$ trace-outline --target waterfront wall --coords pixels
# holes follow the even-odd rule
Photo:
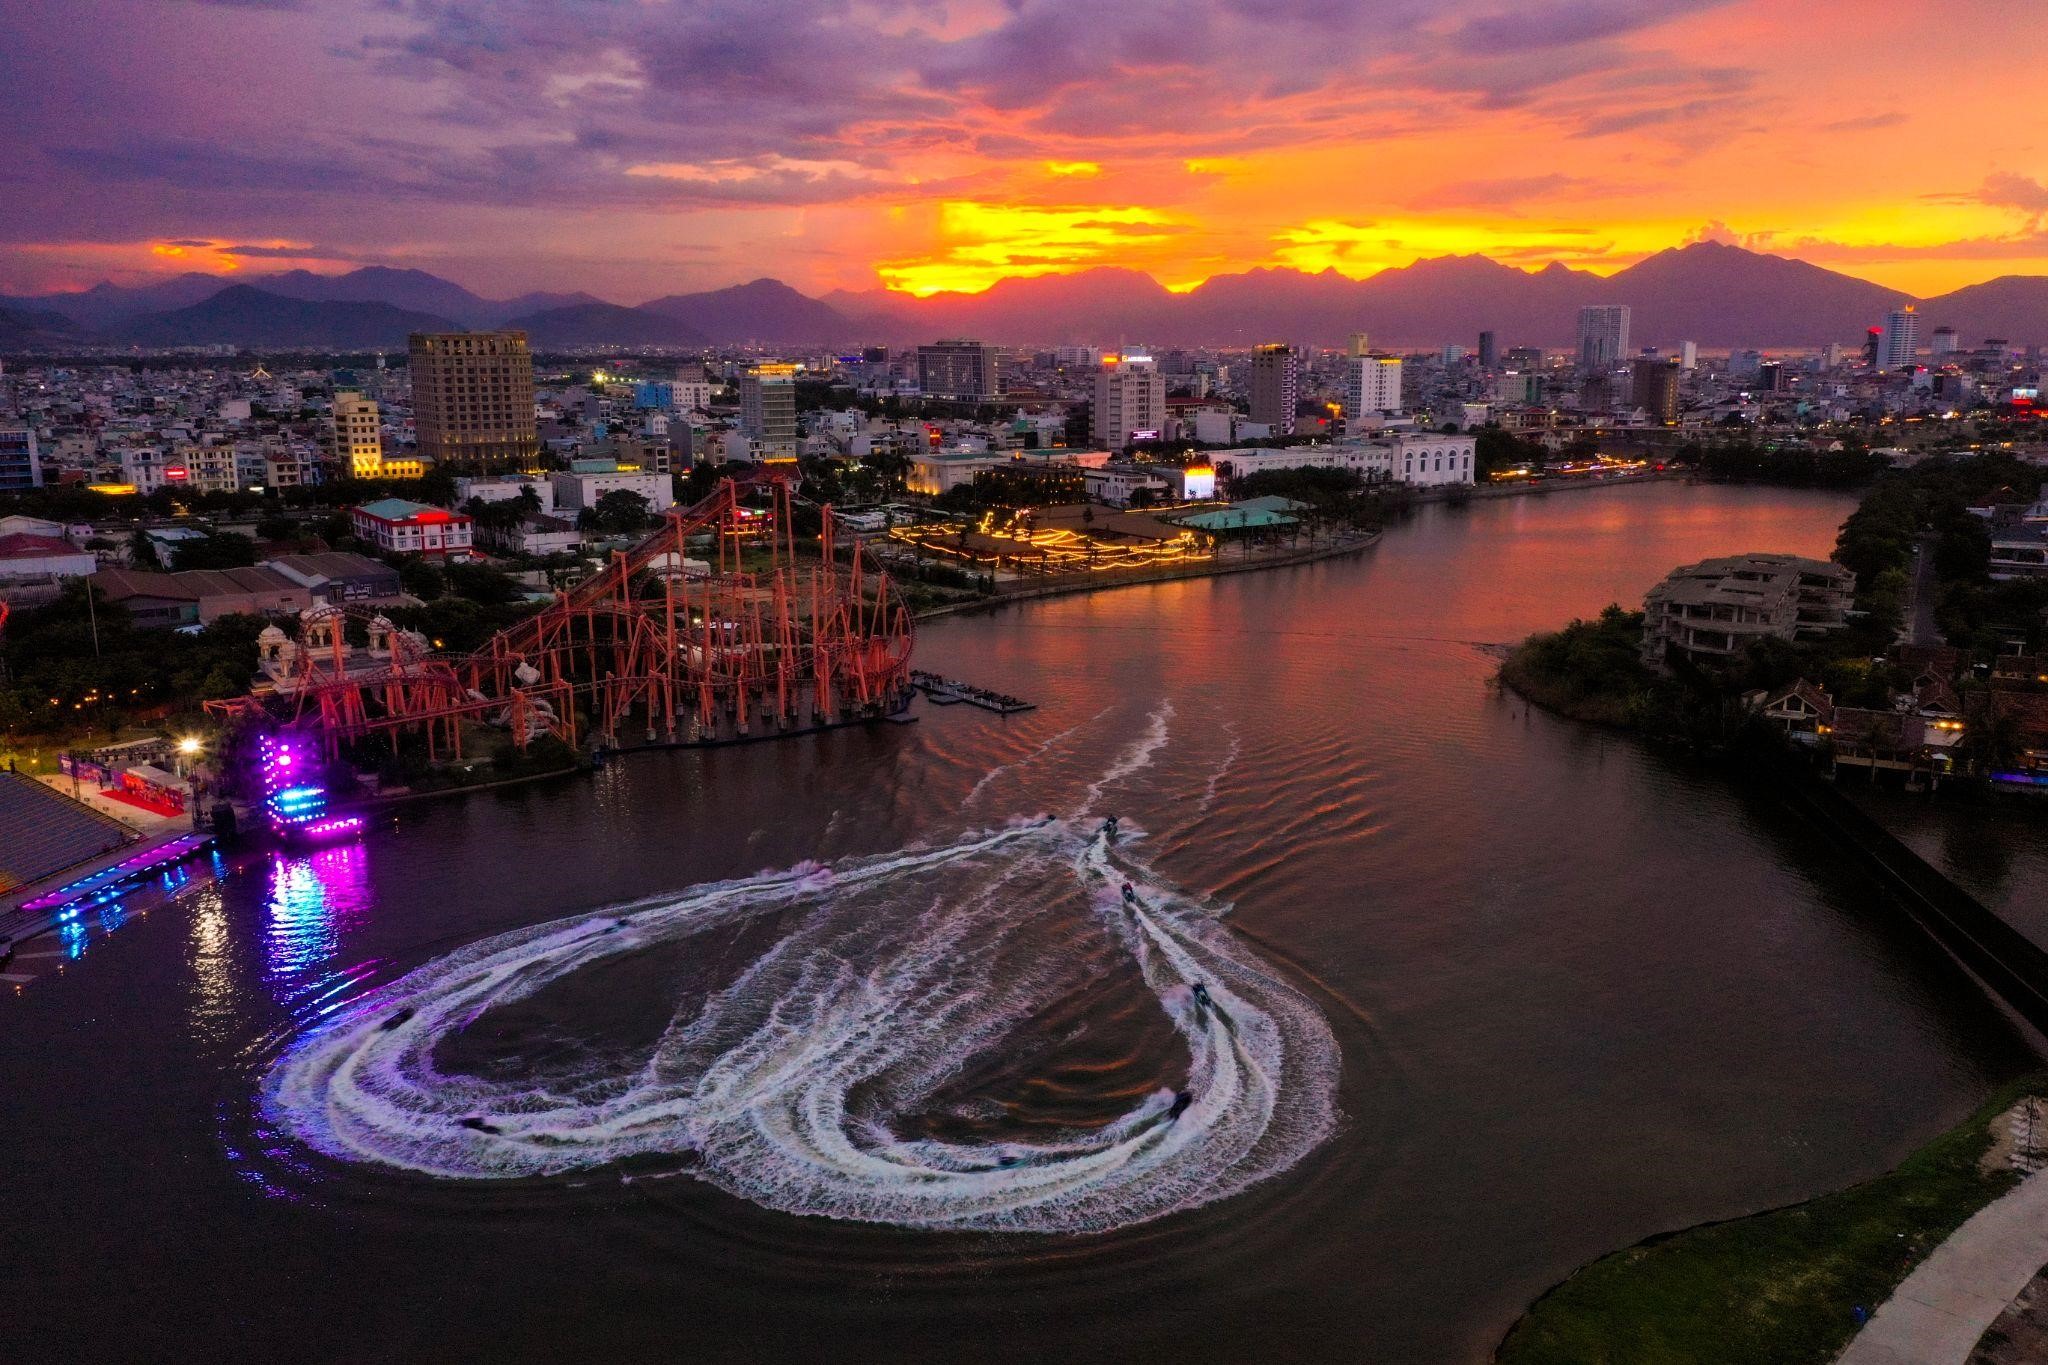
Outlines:
[[[1210,577],[1291,566],[1360,553],[1378,542],[1383,532],[1374,531],[1364,535],[1296,551],[1255,556],[1242,560],[1221,559],[1207,564],[1129,572],[1107,572],[1001,592],[992,597],[949,604],[918,613],[918,621],[996,609],[1013,604],[1124,587]]]
[[[1898,840],[1827,781],[1787,755],[1759,753],[1760,765],[1780,780],[1773,785],[1783,802],[1874,876],[1918,926],[1983,980],[2008,1006],[2035,1027],[2048,1032],[2048,953]]]

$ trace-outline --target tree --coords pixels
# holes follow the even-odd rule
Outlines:
[[[174,551],[174,568],[180,571],[196,569],[222,569],[253,566],[257,560],[257,544],[250,537],[231,532],[218,532],[199,540],[180,543]]]
[[[256,533],[261,540],[274,542],[290,540],[298,534],[300,524],[293,519],[280,513],[273,513],[262,518],[256,525]]]
[[[421,500],[439,506],[448,506],[453,504],[456,494],[454,475],[443,467],[435,466],[427,470],[413,487]]]
[[[508,575],[487,565],[471,564],[450,564],[444,573],[448,587],[459,597],[484,606],[500,606],[510,603],[520,596],[521,589]]]
[[[424,601],[432,601],[441,597],[446,589],[446,578],[438,567],[423,558],[413,557],[404,561],[400,567],[400,580],[402,588],[409,594]]]
[[[602,495],[593,506],[585,508],[579,513],[577,524],[580,529],[608,535],[628,534],[645,529],[651,518],[649,500],[642,495],[625,489],[617,489]]]

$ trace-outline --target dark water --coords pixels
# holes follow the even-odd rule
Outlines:
[[[19,1359],[679,1358],[1480,1360],[1530,1298],[1585,1260],[1658,1231],[1791,1200],[1876,1173],[2036,1058],[2029,1043],[1942,958],[1870,912],[1871,889],[1825,852],[1781,831],[1768,801],[1499,696],[1485,648],[1639,593],[1676,562],[1751,548],[1825,553],[1847,503],[1829,496],[1664,485],[1427,510],[1358,561],[1104,594],[928,627],[919,662],[1040,701],[1027,717],[924,708],[922,723],[745,750],[635,758],[594,779],[408,809],[357,847],[243,869],[88,944],[80,962],[0,1006],[9,1353]],[[1088,809],[1138,825],[1147,897],[1227,900],[1229,942],[1312,1005],[1338,1052],[1336,1132],[1282,1172],[1231,1198],[1096,1234],[915,1230],[775,1211],[689,1176],[621,1182],[616,1168],[505,1182],[433,1179],[309,1152],[255,1098],[291,1042],[360,994],[483,937],[627,900],[816,859],[852,872],[1020,815]],[[689,1016],[786,941],[830,967],[817,1001],[902,990],[901,1030],[868,1043],[964,1054],[915,1114],[889,1110],[889,1074],[852,1093],[900,1138],[992,1140],[1086,1130],[1189,1081],[1191,1047],[1052,850],[1020,841],[999,865],[909,871],[872,889],[776,907],[554,982],[449,1042],[442,1064],[484,1076],[541,1075],[558,1087],[652,1047],[680,1003]],[[843,1026],[799,984],[782,996],[792,1048]],[[1272,1122],[1311,1116],[1313,1081],[1290,1075]],[[754,1165],[764,1202],[803,1198]]]
[[[1988,801],[1957,794],[1910,794],[1879,786],[1866,787],[1849,779],[1843,788],[1903,842],[2037,943],[2048,948],[2048,803],[2029,796],[2004,796]]]

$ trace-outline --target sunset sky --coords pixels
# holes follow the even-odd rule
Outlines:
[[[416,265],[490,295],[579,287],[624,302],[773,275],[804,289],[979,289],[1002,277],[1116,264],[1147,270],[1172,288],[1263,264],[1364,275],[1425,256],[1475,251],[1532,267],[1555,260],[1605,271],[1703,235],[1799,257],[1924,295],[2007,273],[2048,273],[2048,5],[2035,0],[1959,0],[1933,9],[1839,0],[1175,0],[1117,5],[1095,0],[216,0],[8,0],[0,30],[0,293],[75,288],[181,272]]]

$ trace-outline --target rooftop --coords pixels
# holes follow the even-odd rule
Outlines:
[[[73,555],[85,553],[63,539],[30,533],[0,534],[0,559],[29,558],[42,558],[54,555]]]
[[[424,516],[451,517],[455,515],[438,508],[398,498],[387,498],[360,506],[356,510],[381,520],[390,521],[404,521]]]
[[[326,552],[320,553],[279,556],[264,562],[295,577],[307,580],[349,578],[377,575],[394,576],[397,571],[380,562],[352,552]]]
[[[1272,510],[1239,506],[1201,512],[1176,518],[1179,524],[1201,530],[1213,532],[1227,530],[1260,529],[1298,524],[1296,518]]]

